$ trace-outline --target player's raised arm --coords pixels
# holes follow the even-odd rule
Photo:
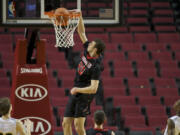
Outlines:
[[[87,41],[87,38],[85,33],[85,29],[84,22],[82,16],[82,14],[81,14],[78,26],[77,30],[81,40],[83,44]]]

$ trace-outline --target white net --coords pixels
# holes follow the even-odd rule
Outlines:
[[[55,47],[63,47],[68,48],[74,46],[74,42],[73,37],[74,32],[77,27],[79,23],[79,16],[72,15],[71,17],[70,15],[66,21],[65,23],[65,21],[63,16],[59,16],[60,21],[57,22],[57,18],[55,17],[51,18],[51,20],[53,23],[55,31],[56,39],[56,43]],[[68,25],[63,25],[63,24],[67,23],[66,24]]]

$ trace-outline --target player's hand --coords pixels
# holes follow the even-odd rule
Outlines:
[[[24,122],[24,126],[25,125],[27,129],[31,129],[32,125],[32,121],[31,121],[28,119],[27,118]]]
[[[71,92],[72,96],[73,95],[77,94],[77,90],[75,86],[74,88],[72,88],[70,92]]]

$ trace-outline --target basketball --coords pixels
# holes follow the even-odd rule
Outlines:
[[[55,10],[55,14],[57,22],[58,23],[65,26],[68,24],[68,20],[69,16],[68,17],[69,11],[65,8],[59,8]]]

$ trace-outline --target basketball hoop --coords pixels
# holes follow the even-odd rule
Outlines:
[[[57,14],[53,11],[47,12],[44,14],[48,15],[52,22],[54,26],[56,38],[56,43],[55,47],[63,47],[68,48],[74,46],[74,42],[73,37],[74,32],[78,25],[79,24],[80,12],[79,10],[68,10],[68,13],[59,13]],[[61,9],[60,7],[59,9]]]

